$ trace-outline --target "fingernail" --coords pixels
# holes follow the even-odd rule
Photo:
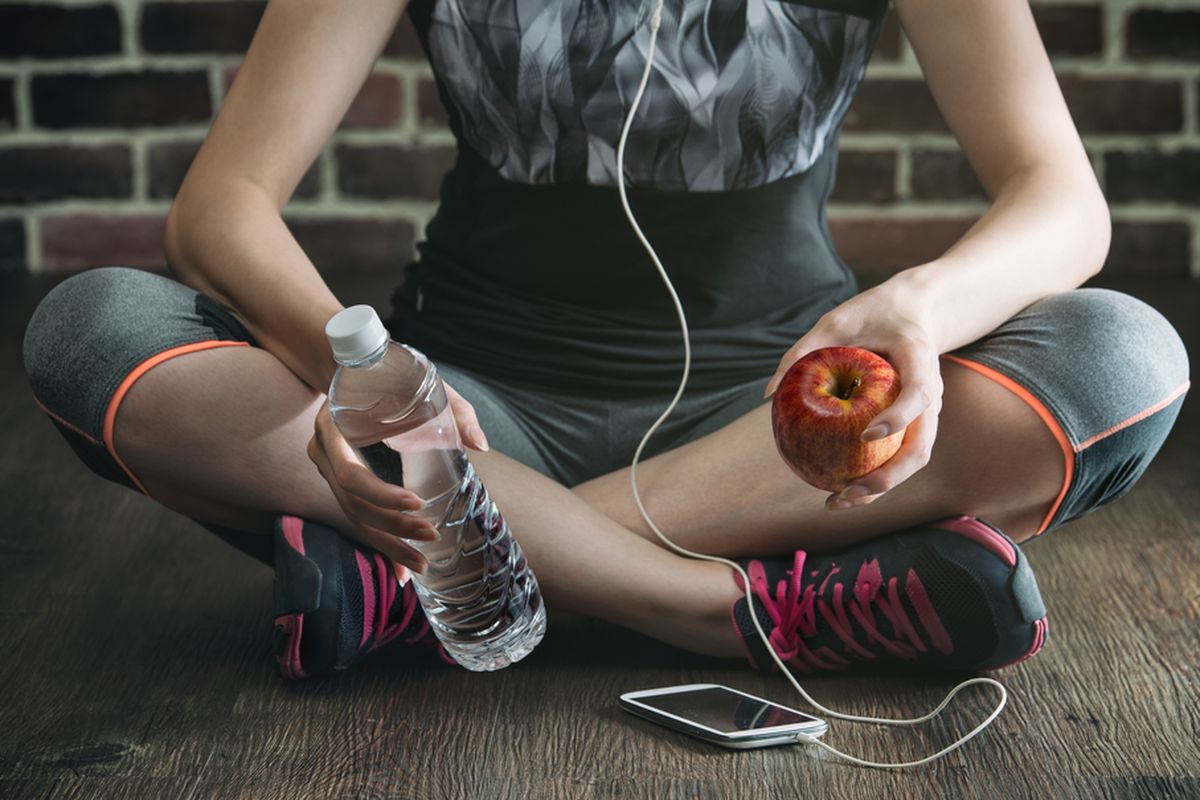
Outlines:
[[[860,485],[853,485],[844,489],[839,495],[840,501],[847,501],[867,496],[870,492],[867,487]]]
[[[418,518],[414,523],[409,523],[395,532],[400,538],[414,539],[424,539],[428,537],[431,531],[437,530],[432,525],[424,520]]]
[[[764,399],[770,396],[774,390],[774,381],[770,381],[764,391],[763,397]]]
[[[881,424],[869,428],[863,431],[860,437],[862,441],[872,441],[884,438],[889,435],[890,431],[889,427],[885,424]]]
[[[489,446],[486,438],[481,429],[476,426],[472,426],[468,432],[469,437],[478,448],[484,451],[489,450]]]
[[[844,500],[837,500],[827,503],[827,508],[834,510],[841,510],[851,508],[852,504]]]

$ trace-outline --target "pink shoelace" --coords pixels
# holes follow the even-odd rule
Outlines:
[[[373,651],[395,640],[407,630],[415,614],[419,613],[419,602],[411,580],[402,587],[395,578],[392,566],[379,552],[372,555],[375,574],[380,577],[377,582],[378,590],[375,606],[374,630],[378,632],[369,649]],[[423,616],[415,632],[403,640],[407,643],[415,643],[433,634],[428,619]],[[402,592],[402,614],[394,621],[390,614],[397,590]],[[453,659],[437,641],[438,656],[446,663],[457,664]]]
[[[804,582],[806,551],[798,550],[787,579],[778,580],[773,595],[761,561],[752,561],[747,569],[753,591],[775,625],[768,638],[781,659],[792,663],[803,672],[847,669],[853,660],[875,660],[882,651],[902,660],[912,660],[928,649],[910,618],[903,602],[898,578],[894,576],[885,582],[877,560],[863,561],[850,592],[842,580],[833,580],[842,569],[834,564],[823,578],[814,571],[809,582]],[[945,654],[953,653],[953,644],[915,570],[910,567],[905,575],[904,590],[932,647]],[[805,640],[815,635],[821,621],[844,643],[843,654],[824,645],[810,650]],[[894,635],[888,636],[876,625],[876,611],[887,619]],[[854,624],[865,634],[868,643],[878,645],[875,651],[856,640]]]

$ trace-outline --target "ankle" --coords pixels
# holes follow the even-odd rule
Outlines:
[[[664,618],[672,619],[675,630],[683,635],[683,640],[676,643],[694,652],[715,657],[742,657],[745,651],[731,621],[731,609],[742,593],[735,582],[733,569],[724,564],[696,560],[689,564],[693,576],[690,582],[694,589],[676,608],[675,613]]]

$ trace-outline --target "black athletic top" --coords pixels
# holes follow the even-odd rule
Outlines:
[[[410,0],[409,11],[429,60],[459,148],[456,164],[443,180],[439,207],[394,299],[393,333],[434,358],[515,383],[584,391],[673,391],[681,374],[683,346],[670,296],[623,214],[615,184],[615,146],[643,69],[653,0]],[[631,206],[677,289],[692,332],[692,387],[721,387],[770,375],[784,351],[826,311],[856,293],[854,278],[833,249],[823,210],[834,181],[838,130],[881,31],[888,0],[666,0],[651,77],[630,133],[624,165]]]

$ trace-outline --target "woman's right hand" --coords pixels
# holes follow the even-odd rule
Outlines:
[[[423,571],[427,560],[405,540],[430,541],[437,538],[437,531],[432,523],[409,512],[422,508],[424,500],[408,489],[381,480],[357,459],[352,448],[334,424],[326,400],[316,414],[314,435],[308,444],[307,453],[332,490],[337,501],[353,528],[348,534],[359,543],[377,550],[399,566],[419,572]],[[489,448],[472,405],[448,385],[444,385],[462,441],[470,448],[484,451]]]
[[[337,502],[354,528],[347,534],[360,544],[377,550],[398,565],[419,572],[423,571],[427,560],[405,540],[430,541],[437,538],[437,531],[432,523],[416,515],[404,512],[420,509],[424,501],[409,489],[382,481],[357,459],[352,448],[334,424],[326,400],[316,415],[314,435],[308,444],[307,453],[333,491]]]

